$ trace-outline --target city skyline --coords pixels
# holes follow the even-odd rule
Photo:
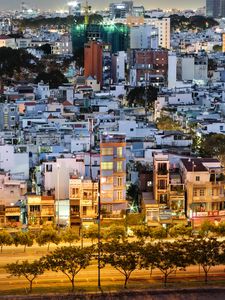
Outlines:
[[[188,5],[186,1],[175,0],[171,1],[163,0],[158,1],[156,0],[152,0],[150,5],[148,1],[135,1],[133,2],[137,5],[143,5],[147,8],[181,8],[186,9],[190,8],[195,9],[204,5],[205,5],[205,1],[204,0],[200,0],[194,1],[195,0],[190,0]],[[45,9],[59,9],[66,8],[67,5],[66,5],[68,1],[58,0],[50,0],[46,3],[45,1],[41,0],[30,0],[25,2],[32,7],[36,8]],[[6,2],[5,0],[0,0],[0,6],[2,10],[13,9],[17,10],[19,9],[22,2],[23,1],[14,0],[10,0],[10,2]],[[96,1],[92,1],[90,0],[89,2],[93,7],[94,8],[99,9],[103,9],[107,7],[108,7],[109,2],[114,2],[109,0],[108,1],[104,1],[104,6],[101,6],[102,2],[102,1],[98,0]],[[115,2],[119,2],[120,1],[113,1]]]

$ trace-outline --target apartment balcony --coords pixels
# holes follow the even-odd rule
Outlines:
[[[157,170],[157,175],[160,176],[167,176],[169,172],[169,171],[165,169],[160,169],[162,170]]]

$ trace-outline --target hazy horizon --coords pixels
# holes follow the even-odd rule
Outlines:
[[[144,1],[134,1],[135,5],[144,5],[146,9],[151,8],[177,8],[194,9],[205,5],[205,0],[192,0],[188,1],[182,0],[175,0],[171,1],[165,0],[150,0],[152,1],[146,0]],[[47,0],[49,1],[41,0],[29,0],[25,2],[30,6],[34,8],[47,9],[59,9],[66,8],[68,0]],[[20,7],[23,1],[17,0],[10,0],[8,1],[4,0],[0,0],[0,9],[3,10],[11,9],[14,10],[18,10]],[[90,5],[95,9],[101,9],[107,7],[110,2],[122,2],[122,0],[114,0],[116,1],[110,0],[106,1],[98,0],[89,0]],[[84,0],[81,2],[85,3]],[[104,3],[104,5],[101,4]]]

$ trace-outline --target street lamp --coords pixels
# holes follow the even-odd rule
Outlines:
[[[101,206],[100,189],[100,182],[101,178],[99,178],[98,183],[98,217],[97,215],[98,223],[98,289],[102,290],[101,289]]]
[[[57,211],[58,209],[57,214],[57,223],[58,231],[60,231],[59,220],[60,219],[59,214],[59,181],[60,183],[59,178],[60,164],[57,164]]]

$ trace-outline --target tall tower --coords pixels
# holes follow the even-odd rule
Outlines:
[[[101,206],[103,211],[107,214],[120,214],[122,210],[125,210],[127,206],[126,197],[126,148],[125,135],[116,133],[105,133],[101,136],[100,149],[100,156],[101,160],[100,169],[100,183]]]
[[[90,43],[85,44],[84,49],[84,73],[85,77],[91,76],[97,79],[97,81],[101,83],[102,85],[103,68],[102,63],[103,65],[103,46],[101,42],[93,41],[88,42]]]

